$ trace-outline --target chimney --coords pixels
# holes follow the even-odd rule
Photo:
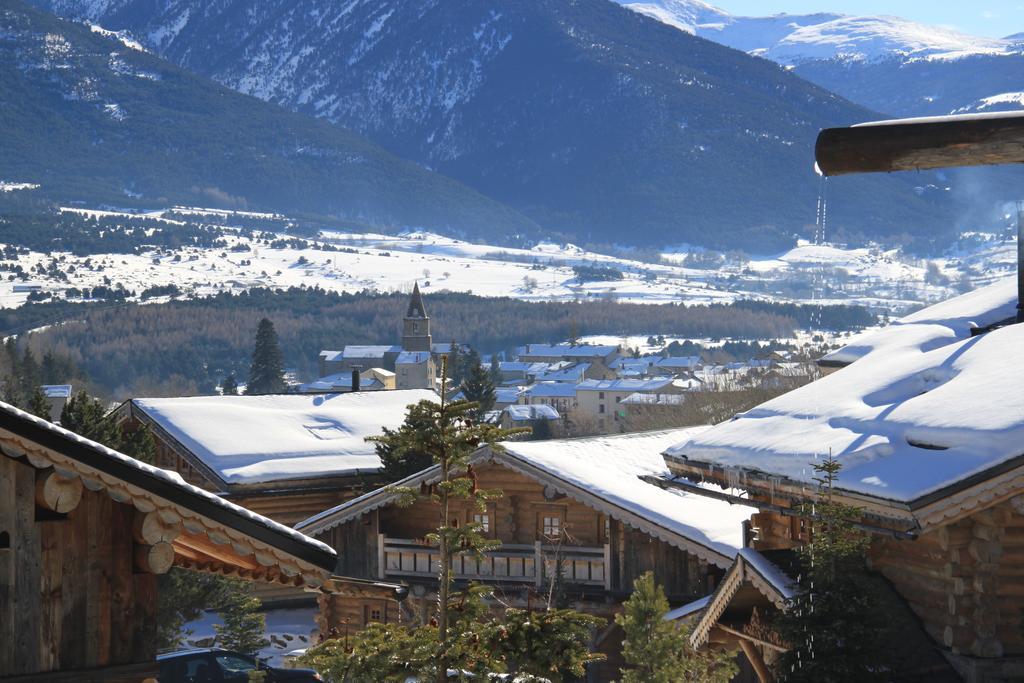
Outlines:
[[[360,387],[361,379],[359,370],[355,367],[352,371],[351,380],[351,392],[360,392]]]

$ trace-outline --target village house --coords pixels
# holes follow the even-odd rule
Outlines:
[[[503,429],[524,428],[535,430],[543,423],[548,423],[549,428],[558,423],[561,417],[556,409],[546,405],[512,405],[504,408],[500,414],[500,424]]]
[[[379,368],[371,368],[363,371],[356,370],[346,373],[341,373],[325,376],[311,382],[301,384],[298,388],[299,393],[338,393],[354,391],[373,391],[396,390],[396,373]]]
[[[332,548],[185,482],[178,474],[150,466],[4,404],[0,404],[0,643],[0,679],[14,683],[156,683],[156,639],[157,577],[174,566],[310,591],[331,590],[336,558]]]
[[[576,395],[577,385],[573,383],[558,383],[550,382],[530,385],[519,392],[517,401],[522,405],[547,405],[554,409],[564,416],[576,408]]]
[[[542,363],[552,364],[565,361],[574,362],[587,362],[608,369],[613,361],[621,355],[622,349],[616,345],[564,344],[530,344],[517,349],[517,360],[521,362]]]
[[[604,380],[587,380],[576,385],[576,413],[590,418],[596,421],[598,431],[605,433],[621,431],[619,424],[625,416],[625,412],[619,404],[628,397],[635,394],[677,394],[687,390],[687,386],[678,384],[672,377],[644,380],[634,379]]]
[[[862,335],[830,356],[845,367],[666,449],[665,460],[683,490],[727,500],[731,496],[692,487],[692,480],[701,480],[746,490],[745,503],[760,509],[750,520],[754,536],[703,613],[693,635],[695,645],[741,647],[765,681],[771,679],[768,666],[782,646],[765,625],[774,609],[784,609],[795,571],[787,568],[787,551],[808,541],[808,526],[792,508],[819,496],[811,464],[831,454],[842,466],[833,496],[862,510],[861,526],[872,535],[868,563],[882,580],[878,595],[893,595],[890,605],[907,604],[927,636],[927,648],[945,657],[925,661],[932,673],[908,672],[903,680],[950,680],[950,665],[964,681],[1019,681],[1024,674],[1024,582],[1019,565],[1024,553],[1024,367],[1018,350],[1024,345],[1024,324],[991,325],[1013,319],[1018,296],[1012,278],[918,312],[881,330]]]
[[[519,606],[543,603],[557,576],[572,607],[610,620],[596,636],[594,646],[611,657],[604,667],[592,672],[592,680],[609,680],[618,674],[621,633],[611,620],[631,591],[634,578],[651,569],[675,605],[709,594],[743,543],[744,522],[756,509],[660,488],[641,481],[640,476],[668,476],[659,452],[701,428],[595,438],[504,443],[502,449],[483,448],[470,459],[479,487],[503,491],[482,513],[466,503],[456,510],[462,523],[478,522],[489,537],[502,541],[502,547],[480,560],[461,555],[454,565],[459,582],[478,581],[494,585],[504,604]],[[374,621],[423,620],[436,601],[437,550],[423,539],[438,526],[436,504],[425,498],[408,507],[399,507],[395,490],[387,486],[297,523],[295,528],[325,542],[338,551],[336,573],[369,579],[407,582],[410,597],[399,605],[388,594],[334,597],[321,599],[321,630],[357,630]],[[435,466],[395,484],[416,489],[437,481],[439,470]]]
[[[120,405],[113,415],[128,429],[149,428],[157,444],[156,465],[179,473],[185,480],[286,525],[294,523],[376,486],[381,465],[374,446],[365,437],[381,434],[384,427],[395,429],[405,420],[407,406],[424,399],[437,399],[434,392],[423,390],[310,395],[298,394],[251,396],[205,396],[170,398],[135,398]]]

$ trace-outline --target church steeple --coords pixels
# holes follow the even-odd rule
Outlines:
[[[430,322],[426,312],[422,297],[417,283],[416,283],[409,301],[403,324],[402,348],[406,351],[431,351],[432,341],[430,331]]]

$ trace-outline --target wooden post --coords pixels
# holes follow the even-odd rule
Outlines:
[[[744,654],[752,666],[757,676],[760,683],[773,683],[773,678],[770,671],[766,665],[760,652],[754,644],[745,638],[739,638],[739,644]]]
[[[604,583],[604,587],[605,591],[610,591],[612,582],[611,575],[611,548],[610,543],[604,543],[604,553],[603,557],[604,565],[603,571]]]
[[[543,577],[543,565],[542,544],[540,540],[536,540],[535,543],[535,551],[534,555],[535,563],[534,567],[535,571],[534,581],[537,588],[542,587]]]
[[[386,566],[385,535],[381,533],[377,533],[377,547],[378,569],[378,578],[383,579],[386,577]]]

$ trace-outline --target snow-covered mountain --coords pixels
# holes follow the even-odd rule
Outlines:
[[[830,13],[752,17],[736,16],[698,0],[616,0],[625,6],[687,32],[780,63],[800,75],[869,108],[896,115],[944,114],[953,112],[998,111],[1024,108],[1019,92],[1024,89],[1020,76],[1024,62],[1024,34],[1014,34],[1001,39],[981,37],[890,16],[852,16]]]
[[[812,171],[812,144],[820,128],[863,120],[873,114],[799,78],[776,65],[667,27],[606,0],[345,0],[217,0],[34,0],[38,5],[118,31],[125,30],[156,54],[241,92],[344,125],[393,152],[456,179],[528,216],[547,230],[586,243],[660,244],[687,241],[722,247],[741,243],[748,249],[780,248],[813,222],[820,181]],[[895,231],[929,232],[948,215],[936,207],[937,197],[916,195],[921,178],[836,178],[829,223],[852,234],[887,236]]]

